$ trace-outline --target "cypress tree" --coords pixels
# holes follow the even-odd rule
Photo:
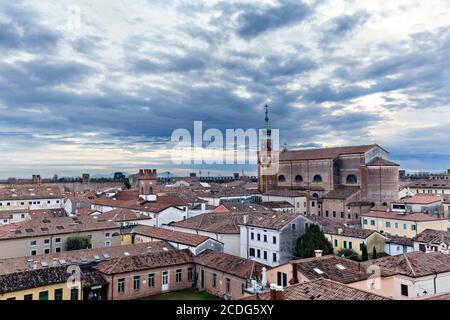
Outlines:
[[[333,254],[333,249],[332,244],[328,241],[323,232],[318,225],[312,224],[307,227],[305,232],[297,241],[295,256],[302,258],[315,257],[315,250],[322,250],[324,255]]]
[[[365,243],[363,243],[362,246],[362,261],[368,261],[368,252],[367,247]]]

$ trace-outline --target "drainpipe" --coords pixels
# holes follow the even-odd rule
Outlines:
[[[437,288],[436,279],[438,275],[437,271],[435,274],[434,281],[434,294],[437,294]]]

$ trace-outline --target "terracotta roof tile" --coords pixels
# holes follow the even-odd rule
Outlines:
[[[284,288],[284,292],[282,292],[282,300],[388,300],[390,299],[357,289],[348,286],[337,282],[326,279],[317,279],[317,280],[301,283]],[[270,300],[270,292],[267,292],[258,296],[260,300]],[[243,300],[257,300],[256,296],[252,296]]]
[[[206,267],[229,274],[230,274],[243,279],[257,278],[261,278],[262,270],[263,266],[267,269],[270,268],[255,261],[228,254],[221,252],[210,250],[209,249],[204,251],[194,258],[195,263],[199,264]]]
[[[362,214],[361,216],[366,217],[381,218],[385,219],[400,220],[409,221],[422,222],[431,221],[448,220],[445,218],[439,217],[437,216],[429,215],[422,213],[401,214],[393,212],[377,211],[370,211],[370,212]]]
[[[69,251],[64,251],[60,253],[41,255],[30,257],[20,257],[16,258],[0,259],[0,274],[5,274],[17,272],[21,272],[33,269],[34,267],[38,269],[42,268],[41,262],[45,262],[50,266],[56,265],[57,267],[61,265],[61,261],[66,264],[81,264],[81,257],[88,263],[93,263],[98,262],[97,257],[102,261],[104,260],[118,258],[127,256],[142,255],[151,252],[157,252],[169,250],[174,250],[174,248],[168,243],[164,241],[158,241],[151,243],[143,243],[108,247]]]
[[[424,195],[418,194],[411,197],[403,198],[400,202],[408,204],[430,204],[443,201],[443,197],[434,195]]]
[[[439,245],[444,242],[445,243],[450,243],[450,231],[440,231],[436,230],[426,229],[417,235],[413,240],[417,242],[421,242],[434,244]]]
[[[370,161],[365,165],[368,166],[399,166],[399,164],[393,162],[383,158],[379,157],[376,157]]]
[[[364,269],[360,267],[360,263],[342,257],[331,255],[326,255],[328,256],[310,258],[297,260],[291,262],[297,264],[297,270],[310,280],[321,278],[324,278],[346,284],[361,281],[366,279],[371,275],[366,273]]]
[[[106,274],[118,274],[157,268],[187,264],[193,263],[193,255],[189,249],[185,249],[181,250],[172,250],[156,252],[152,252],[137,256],[131,256],[112,259],[109,261],[101,262],[98,267],[99,271]]]
[[[111,222],[105,221],[98,221],[90,217],[77,217],[73,218],[65,217],[60,217],[58,218],[44,218],[34,219],[20,223],[0,227],[0,240],[14,239],[19,238],[24,238],[57,234],[63,234],[81,232],[85,231],[106,230],[118,229],[117,225]]]
[[[178,227],[183,228],[195,230],[199,230],[216,233],[229,234],[239,234],[240,232],[238,224],[243,222],[243,214],[235,214],[231,215],[227,213],[207,213],[192,217],[182,221],[171,223],[170,226]]]
[[[450,272],[450,255],[445,254],[438,252],[426,253],[419,251],[399,255],[380,258],[361,263],[366,268],[372,265],[380,267],[382,276],[389,276],[397,274],[415,278],[422,277],[437,273],[443,273]]]
[[[63,198],[60,188],[56,186],[37,186],[16,186],[4,188],[0,188],[0,200],[11,200],[46,199],[52,199]]]
[[[133,230],[133,234],[141,235],[155,239],[166,240],[164,241],[174,242],[191,246],[197,246],[210,239],[209,237],[205,236],[171,230],[167,229],[150,226],[142,225],[137,225]]]
[[[361,146],[350,146],[329,148],[313,149],[296,150],[292,150],[284,152],[280,152],[279,161],[299,160],[311,160],[330,159],[334,159],[340,155],[345,154],[363,154],[379,145],[363,145]]]

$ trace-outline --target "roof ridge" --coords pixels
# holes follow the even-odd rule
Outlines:
[[[200,229],[203,222],[204,218],[206,214],[203,214],[201,217],[200,221],[197,228],[199,229],[199,227]]]
[[[404,252],[403,255],[405,258],[409,268],[410,268],[414,276],[416,276],[416,273],[411,264],[408,258]]]

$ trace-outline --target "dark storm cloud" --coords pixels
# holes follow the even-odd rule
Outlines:
[[[271,30],[278,29],[283,27],[290,26],[303,20],[308,16],[312,14],[313,11],[310,6],[300,1],[281,1],[273,6],[266,6],[261,8],[256,6],[245,11],[240,14],[237,19],[238,23],[237,34],[245,39],[250,39],[258,36],[261,34]]]
[[[21,5],[20,0],[16,3],[12,2],[7,2],[0,4],[0,9],[6,17],[6,21],[0,21],[0,51],[23,50],[31,52],[47,52],[55,50],[60,38],[59,33],[45,26],[40,22],[37,14]]]
[[[269,42],[253,48],[235,44],[236,34],[242,39],[258,41],[258,36],[278,29],[303,23],[314,16],[317,4],[307,5],[300,1],[281,1],[273,5],[222,2],[212,7],[217,12],[205,23],[196,23],[195,15],[212,9],[210,5],[182,3],[182,7],[192,11],[193,20],[181,21],[174,32],[181,37],[140,29],[138,25],[146,23],[145,19],[130,19],[136,26],[137,31],[114,45],[118,52],[108,53],[109,35],[100,33],[69,39],[41,23],[44,19],[23,5],[0,6],[10,19],[0,21],[0,51],[16,56],[21,53],[33,53],[32,58],[12,62],[5,59],[0,62],[0,128],[4,130],[21,128],[24,132],[16,135],[2,136],[3,141],[15,141],[31,145],[63,144],[70,146],[78,135],[85,132],[102,133],[94,138],[75,143],[107,150],[118,148],[132,151],[143,145],[163,148],[175,128],[192,129],[194,120],[202,120],[205,128],[262,128],[265,102],[269,102],[272,127],[281,129],[281,145],[285,141],[291,146],[320,146],[323,139],[346,136],[346,141],[372,141],[367,129],[386,120],[381,113],[359,112],[359,107],[347,108],[355,99],[377,93],[383,94],[383,107],[392,111],[409,107],[411,113],[420,108],[450,104],[448,61],[450,53],[450,37],[448,28],[413,34],[401,43],[377,43],[352,54],[341,54],[328,48],[341,48],[340,39],[349,39],[368,22],[369,15],[362,11],[333,18],[313,31],[318,41],[313,44],[294,39],[281,48],[272,47]],[[392,92],[401,92],[409,96],[407,104],[388,95]],[[324,38],[329,46],[320,43]],[[363,59],[370,55],[377,59]],[[75,52],[67,54],[68,47]],[[329,70],[330,76],[322,77]],[[313,79],[317,72],[319,80]]]
[[[326,25],[324,33],[326,34],[325,39],[327,41],[339,39],[350,34],[356,29],[360,27],[365,23],[366,23],[370,15],[364,11],[358,11],[354,13],[349,15],[339,16],[330,20]]]

